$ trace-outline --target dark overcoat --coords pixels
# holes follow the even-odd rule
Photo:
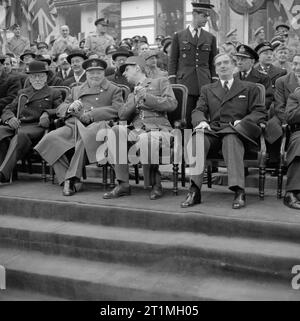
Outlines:
[[[174,34],[173,39],[170,58],[169,59],[169,66],[168,70],[171,83],[175,79],[178,84],[184,84],[189,89],[189,95],[199,96],[201,87],[212,82],[212,77],[216,76],[213,60],[217,53],[216,39],[214,35],[202,29],[197,44],[192,35],[188,27],[187,29]]]
[[[0,117],[3,110],[8,104],[12,102],[17,95],[19,90],[21,89],[21,82],[18,76],[16,75],[7,75],[6,73],[2,72],[0,75]]]

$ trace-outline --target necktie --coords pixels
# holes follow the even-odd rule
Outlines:
[[[245,80],[246,76],[246,72],[242,72],[241,75],[241,79],[244,80]]]
[[[229,91],[229,86],[228,85],[229,83],[227,79],[224,83],[224,87],[223,87],[226,93]]]
[[[195,34],[194,38],[195,42],[198,42],[198,37],[199,39],[198,33],[198,29],[196,28],[194,28]]]
[[[63,78],[66,79],[67,75],[66,71],[64,69],[63,71]]]

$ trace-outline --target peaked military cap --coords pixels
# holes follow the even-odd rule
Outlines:
[[[102,18],[104,17],[97,19],[95,22],[95,26],[98,26],[96,25],[101,24],[103,26],[108,26],[109,24],[109,20],[106,18]]]
[[[254,49],[257,53],[259,55],[265,51],[271,50],[272,51],[274,50],[272,44],[269,42],[262,42],[262,43],[255,47],[255,49]]]
[[[290,28],[290,26],[288,26],[288,25],[284,23],[281,23],[277,25],[275,29],[277,32],[279,28],[282,27],[286,28],[289,32]]]
[[[131,56],[133,56],[133,52],[129,50],[127,50],[124,46],[123,48],[122,46],[118,48],[112,55],[112,59],[114,60],[118,57],[120,56],[127,57],[127,58]]]
[[[146,62],[144,58],[140,56],[130,56],[132,57],[128,57],[126,61],[123,65],[120,66],[120,72],[123,74],[125,70],[128,65],[138,65],[145,68],[146,64]]]
[[[68,55],[67,60],[69,63],[70,65],[71,63],[71,59],[75,57],[81,57],[85,60],[87,59],[87,55],[86,54],[83,50],[77,49],[75,50],[74,50]]]
[[[238,56],[253,59],[258,60],[259,58],[257,52],[250,47],[246,45],[242,44],[236,48],[236,51],[235,56]]]
[[[94,69],[96,69],[105,70],[107,67],[107,63],[103,60],[99,58],[93,58],[85,61],[84,62],[82,65],[83,69],[85,69],[87,71]]]
[[[118,47],[114,45],[111,45],[107,46],[105,50],[105,54],[108,55],[113,53],[116,52],[117,48]]]
[[[214,5],[210,4],[210,1],[208,0],[198,0],[193,2],[192,1],[193,12],[199,12],[197,13],[205,12],[209,12],[213,7],[214,9]]]
[[[40,49],[40,48],[44,48],[44,47],[48,49],[48,44],[45,42],[38,42],[37,44],[37,48]]]
[[[254,35],[255,36],[256,36],[262,31],[264,31],[264,27],[262,26],[260,27],[259,28],[255,30]]]

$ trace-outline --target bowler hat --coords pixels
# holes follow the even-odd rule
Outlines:
[[[49,71],[48,66],[45,62],[41,61],[33,60],[35,61],[30,62],[28,66],[28,70],[26,72],[27,74],[40,73],[48,73]]]
[[[103,60],[99,58],[91,58],[93,59],[89,59],[83,62],[82,67],[87,71],[94,69],[96,69],[105,70],[107,67],[107,63]]]
[[[109,20],[106,18],[102,18],[104,17],[97,19],[95,22],[95,26],[98,26],[96,25],[101,24],[103,26],[108,26],[109,24]]]
[[[261,128],[254,122],[248,119],[243,119],[245,120],[241,120],[236,126],[232,126],[234,125],[230,123],[230,125],[232,128],[232,129],[249,142],[250,142],[257,146],[258,145],[256,140],[258,139],[261,134]]]
[[[117,49],[117,51],[112,54],[112,59],[114,60],[119,56],[127,57],[127,58],[134,55],[133,54],[133,53],[125,48],[123,47],[121,47]]]
[[[138,65],[145,68],[146,66],[146,62],[144,58],[140,56],[130,56],[132,57],[128,57],[126,61],[123,65],[121,65],[119,69],[120,69],[121,74],[123,74],[125,70],[128,65]]]
[[[20,60],[23,61],[24,57],[27,55],[31,55],[33,59],[34,58],[37,56],[29,49],[27,49],[27,51],[26,49],[20,57]]]
[[[71,59],[75,57],[82,57],[85,61],[87,58],[87,57],[86,53],[82,50],[80,50],[78,49],[73,51],[68,55],[67,60],[69,63],[70,65],[71,63]]]

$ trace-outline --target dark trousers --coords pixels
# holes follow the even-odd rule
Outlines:
[[[44,129],[40,127],[36,124],[24,124],[19,128],[16,141],[15,139],[14,144],[10,146],[12,138],[15,136],[15,130],[7,126],[0,126],[0,171],[4,176],[8,180],[18,160],[24,159],[28,154],[32,148],[42,137],[44,133]],[[8,152],[9,147],[11,148],[9,154]]]
[[[205,143],[203,149],[200,148],[200,157],[203,157],[202,163],[199,161],[199,166],[191,164],[190,169],[190,175],[191,183],[193,183],[201,190],[205,165],[208,154],[210,151],[217,152],[222,148],[222,154],[224,158],[228,171],[228,185],[230,189],[234,191],[238,188],[245,189],[244,158],[245,149],[243,142],[239,139],[237,135],[233,134],[227,134],[220,138],[210,135],[205,135],[204,140],[201,144]],[[192,139],[191,144],[188,144],[188,156],[191,152],[196,150],[196,136],[194,135]],[[190,161],[192,159],[189,155]]]
[[[287,174],[287,178],[286,191],[288,192],[299,191],[300,193],[300,157],[296,157],[289,166],[288,169]]]
[[[196,107],[197,102],[199,98],[199,96],[193,95],[188,95],[187,103],[186,118],[187,124],[187,128],[191,129],[193,127],[192,124],[191,118],[192,112]]]

